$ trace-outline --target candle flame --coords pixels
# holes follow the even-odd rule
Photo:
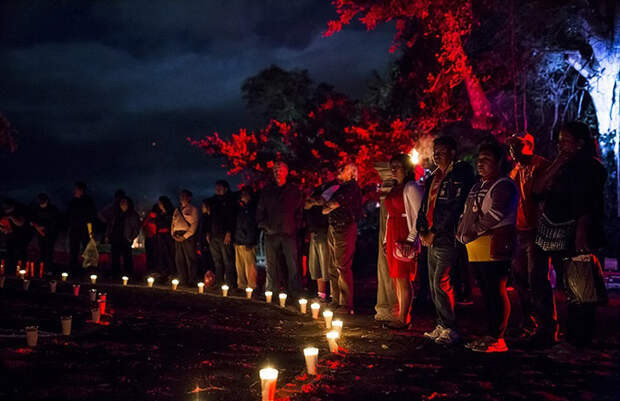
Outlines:
[[[419,152],[414,148],[410,151],[409,155],[413,164],[416,165],[419,163]]]
[[[259,373],[261,380],[273,380],[277,379],[278,375],[278,370],[271,368],[263,368],[265,369],[261,369]]]

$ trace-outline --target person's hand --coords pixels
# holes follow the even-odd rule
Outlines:
[[[174,235],[173,237],[175,241],[179,242],[183,242],[185,238],[181,235]]]
[[[408,241],[401,243],[401,248],[402,252],[404,255],[408,255],[412,253],[413,249],[413,243]]]
[[[382,250],[384,255],[387,255],[387,245],[384,241],[382,244]]]
[[[206,234],[206,239],[207,243],[209,243],[210,245],[211,238],[209,233]]]
[[[231,234],[232,233],[228,232],[225,234],[224,243],[225,245],[229,245],[231,242]]]
[[[205,209],[208,216],[209,215],[211,214],[211,210],[210,205],[205,205]]]
[[[435,234],[431,232],[421,233],[420,236],[421,242],[423,246],[430,247],[432,244],[433,243]]]

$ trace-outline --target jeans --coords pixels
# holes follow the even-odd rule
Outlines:
[[[210,238],[209,247],[211,256],[215,267],[216,285],[226,283],[232,286],[236,282],[235,278],[234,251],[232,242],[228,244],[224,244],[224,235],[215,236],[215,235]]]
[[[122,239],[113,240],[111,242],[111,256],[112,272],[116,274],[121,273],[129,273],[133,272],[133,265],[131,245],[129,241]],[[120,261],[122,256],[123,260],[123,266],[121,269]]]
[[[509,272],[510,261],[496,261],[492,262],[483,262],[473,263],[478,272],[479,284],[487,312],[488,328],[488,334],[495,338],[503,338],[507,326],[511,308],[510,302],[506,288]]]
[[[517,246],[512,265],[514,280],[517,288],[523,314],[522,326],[528,326],[550,335],[555,335],[558,326],[555,301],[548,275],[549,270],[547,254],[535,244],[535,230],[517,232]]]
[[[298,295],[300,291],[299,264],[298,263],[298,244],[296,236],[283,234],[266,234],[264,238],[266,255],[266,289],[274,292],[278,291],[280,286],[279,274],[285,266],[287,273],[288,281],[287,288],[289,293],[289,297]],[[281,261],[285,263],[278,263]]]
[[[330,225],[328,231],[328,243],[331,257],[331,261],[329,275],[332,300],[349,309],[353,309],[354,291],[354,286],[352,266],[357,237],[357,224],[354,223],[342,229],[337,229]]]
[[[455,301],[454,290],[451,280],[451,272],[457,262],[459,252],[457,247],[441,245],[431,245],[428,249],[428,253],[427,257],[428,263],[429,284],[431,296],[437,315],[437,323],[445,328],[456,329],[456,321],[454,307]]]
[[[328,279],[330,259],[329,254],[329,250],[327,242],[327,233],[318,233],[312,232],[310,234],[310,238],[308,262],[310,276],[312,280],[323,279]]]
[[[179,281],[185,285],[193,284],[197,278],[197,265],[196,242],[196,237],[193,236],[180,242],[175,241],[175,263]]]

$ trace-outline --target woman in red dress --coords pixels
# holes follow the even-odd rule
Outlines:
[[[419,250],[419,241],[416,226],[416,220],[423,196],[423,191],[415,182],[414,166],[409,156],[405,154],[397,154],[390,160],[390,168],[396,184],[388,194],[385,200],[388,216],[384,246],[387,258],[390,276],[393,279],[399,306],[399,316],[397,321],[390,323],[388,327],[396,329],[408,328],[410,324],[410,312],[413,288],[410,282],[415,278],[417,254]]]

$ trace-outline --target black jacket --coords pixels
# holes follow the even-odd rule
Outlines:
[[[264,230],[266,234],[271,235],[275,234],[296,235],[298,229],[300,228],[303,214],[303,200],[301,192],[294,184],[287,182],[284,186],[280,187],[273,183],[264,188],[259,199],[256,213],[257,225]]]
[[[68,213],[67,211],[69,229],[70,231],[75,230],[83,230],[85,233],[87,229],[86,224],[90,222],[94,224],[97,218],[97,211],[94,202],[90,196],[85,195],[80,198],[75,197],[69,202]]]
[[[435,204],[433,215],[432,227],[429,229],[430,223],[427,221],[428,199],[432,182],[435,175],[434,174],[425,182],[425,191],[424,196],[417,220],[416,225],[418,232],[422,233],[426,233],[430,231],[435,234],[433,244],[441,246],[455,246],[456,242],[456,230],[459,218],[464,209],[465,202],[469,192],[475,181],[473,170],[470,164],[463,162],[455,162],[452,169],[447,172],[440,185]]]
[[[235,223],[236,205],[235,198],[231,193],[226,193],[224,196],[216,195],[208,199],[210,207],[210,212],[209,227],[208,231],[211,236],[223,236],[227,233],[233,234],[235,229]]]
[[[132,242],[139,234],[141,227],[141,222],[138,213],[134,210],[129,210],[126,212],[120,212],[120,211],[113,215],[112,219],[107,226],[106,236],[109,237],[111,242],[114,242],[122,240]]]
[[[241,202],[237,210],[234,240],[235,245],[240,245],[253,246],[257,244],[258,236],[258,227],[256,221],[256,206],[252,203],[246,205]]]
[[[59,227],[59,223],[60,215],[58,209],[53,204],[49,203],[44,209],[37,204],[32,206],[31,213],[31,219],[32,223],[42,226],[47,237],[53,237],[57,234]]]

